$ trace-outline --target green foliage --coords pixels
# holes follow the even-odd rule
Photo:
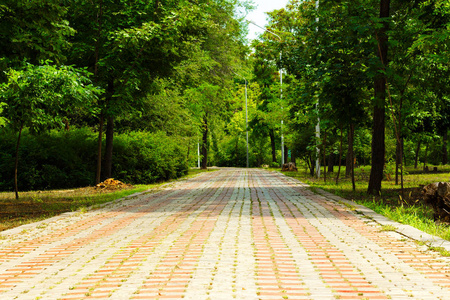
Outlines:
[[[1,117],[1,116],[5,106],[6,106],[6,103],[4,103],[0,102],[0,128],[4,126],[5,125],[7,120],[5,119],[7,118]]]
[[[54,131],[38,135],[33,135],[26,129],[23,135],[22,146],[20,150],[21,164],[19,164],[19,182],[22,190],[37,190],[82,187],[94,184],[97,138],[96,134],[87,129],[78,129],[64,132]],[[170,137],[162,133],[131,132],[126,134],[119,134],[116,141],[113,177],[124,182],[136,184],[141,183],[150,183],[177,178],[186,174],[188,169],[186,156],[187,150],[177,137]],[[9,129],[0,129],[1,142],[0,147],[0,190],[11,190],[13,186],[14,162],[14,154],[17,135]]]
[[[214,165],[222,167],[246,167],[246,146],[245,133],[240,135],[234,136],[227,136],[220,141],[219,144],[218,151],[214,155]]]
[[[63,127],[65,116],[75,109],[81,107],[85,109],[90,109],[91,104],[101,92],[91,84],[84,70],[78,70],[69,66],[64,66],[58,67],[47,64],[40,66],[27,64],[25,68],[17,70],[11,68],[7,73],[7,82],[0,85],[0,98],[8,105],[3,110],[2,114],[9,122],[11,126],[17,129],[24,127],[29,127],[32,132],[39,132],[56,127]]]
[[[67,8],[61,0],[2,0],[0,8],[0,82],[2,82],[3,72],[10,68],[16,68],[26,62],[37,64],[40,60],[51,59],[60,63],[64,58],[62,55],[63,50],[67,49],[69,45],[67,38],[74,34],[74,30],[69,25],[68,21],[65,19]]]
[[[87,129],[67,132],[60,132],[54,131],[38,135],[33,135],[27,130],[23,131],[22,146],[19,153],[21,160],[18,171],[19,173],[19,185],[22,190],[38,190],[86,186],[93,183],[94,175],[95,150],[96,148],[95,136]],[[15,143],[17,138],[15,133],[4,128],[0,133],[2,140],[0,147],[0,190],[11,190],[13,186],[14,160]]]
[[[188,169],[187,157],[186,156],[187,151],[184,146],[179,137],[169,136],[162,132],[153,133],[141,132],[130,132],[126,134],[122,134],[117,136],[114,150],[115,154],[113,162],[114,168],[113,173],[115,177],[128,183],[152,183],[164,180],[174,179],[182,176],[186,174]]]

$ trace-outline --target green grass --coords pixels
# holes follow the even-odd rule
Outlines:
[[[136,185],[130,188],[112,191],[103,191],[90,187],[65,190],[19,192],[20,197],[17,201],[13,192],[0,192],[0,231],[6,230],[12,228],[22,225],[46,219],[65,212],[76,211],[86,212],[88,208],[95,208],[102,204],[116,200],[132,194],[149,190],[156,190],[167,182],[146,185]],[[186,179],[207,171],[207,170],[190,169],[187,175],[180,179]]]
[[[392,225],[383,225],[380,230],[381,231],[396,231],[398,228]]]
[[[319,188],[327,191],[346,199],[351,200],[370,208],[380,214],[400,223],[410,225],[430,234],[435,235],[450,241],[450,226],[447,224],[441,224],[434,222],[433,213],[432,208],[426,205],[422,200],[421,189],[426,185],[434,182],[445,181],[450,181],[450,166],[438,166],[438,173],[424,173],[421,168],[419,171],[411,167],[407,167],[404,177],[404,190],[402,195],[400,185],[395,185],[394,175],[387,173],[382,183],[382,189],[381,194],[375,197],[367,194],[368,181],[370,173],[370,166],[366,166],[355,169],[355,191],[352,190],[352,185],[351,178],[345,178],[345,167],[341,167],[340,181],[336,185],[337,166],[334,173],[327,173],[327,182],[324,182],[323,174],[321,179],[312,178],[304,168],[299,168],[299,172],[282,172],[287,175],[310,185],[312,190]],[[269,169],[278,171],[280,169]]]

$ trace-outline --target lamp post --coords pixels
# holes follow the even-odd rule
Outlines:
[[[282,166],[285,162],[284,151],[284,144],[283,125],[283,119],[282,117],[281,124],[281,164]],[[280,41],[281,44],[282,40],[280,36],[268,29],[260,26],[253,22],[254,21],[248,21],[252,24],[276,36]],[[279,69],[280,77],[280,100],[282,100],[282,69],[280,65],[280,71]],[[280,51],[280,62],[281,64],[282,56],[282,51]],[[281,105],[281,109],[283,112],[283,108]]]
[[[198,167],[200,170],[200,145],[198,140],[198,149],[197,150],[198,154],[197,152],[198,156]]]
[[[245,103],[246,121],[246,161],[246,167],[249,168],[249,144],[248,139],[249,141],[248,128],[248,118],[247,99],[247,82],[246,78],[234,72],[233,72],[234,74],[243,78],[245,83]]]
[[[317,143],[319,142],[320,138],[320,120],[319,113],[317,117],[316,134],[316,151],[317,155],[316,160],[316,172],[317,178],[320,178],[320,151],[319,147]],[[317,98],[316,109],[318,113],[319,110],[319,98]],[[319,0],[316,0],[316,7],[315,5],[316,11],[318,11],[319,7]],[[317,24],[319,22],[319,18],[317,16],[316,21]],[[316,27],[316,31],[318,31],[318,27]]]

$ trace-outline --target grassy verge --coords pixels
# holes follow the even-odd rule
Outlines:
[[[407,167],[404,177],[404,188],[402,193],[400,186],[395,184],[394,177],[388,173],[382,184],[382,191],[380,195],[376,196],[371,196],[367,194],[368,181],[370,173],[370,167],[366,166],[355,169],[355,190],[353,192],[351,178],[345,178],[345,167],[341,169],[340,181],[336,184],[337,167],[333,173],[327,173],[327,180],[325,183],[322,175],[321,179],[312,178],[304,168],[300,168],[298,172],[282,172],[286,175],[297,179],[308,184],[313,188],[320,188],[327,191],[370,208],[378,213],[383,215],[395,221],[412,226],[430,234],[435,235],[450,241],[450,226],[447,224],[441,224],[434,222],[433,213],[432,209],[422,201],[422,187],[430,183],[442,181],[450,181],[450,166],[438,166],[438,172],[432,173],[427,173]]]
[[[112,191],[104,191],[90,187],[67,190],[21,192],[19,201],[15,199],[14,193],[10,192],[0,192],[0,231],[26,224],[38,221],[66,212],[81,210],[85,210],[89,207],[94,207],[136,193],[152,189],[156,189],[167,182],[148,185],[136,185],[130,188]],[[195,176],[206,171],[206,170],[191,169],[187,175],[180,179],[183,179]]]

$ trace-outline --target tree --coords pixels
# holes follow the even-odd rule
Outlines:
[[[179,72],[180,81],[184,86],[179,90],[185,90],[188,99],[187,104],[190,108],[194,123],[198,125],[198,132],[202,137],[202,168],[206,168],[208,161],[208,138],[210,135],[213,145],[217,145],[215,139],[216,135],[212,130],[217,123],[223,118],[229,118],[232,98],[231,91],[233,87],[231,79],[234,75],[232,70],[239,70],[241,65],[245,65],[245,58],[249,48],[245,46],[243,17],[237,14],[236,6],[247,6],[239,1],[220,0],[221,1],[208,2],[205,18],[207,24],[200,39],[190,40],[188,46],[190,51],[184,50],[190,58],[182,61],[174,69]]]
[[[376,52],[379,58],[379,69],[374,81],[374,92],[373,115],[372,148],[372,156],[371,171],[369,180],[368,191],[369,194],[378,195],[381,191],[381,184],[383,177],[383,173],[385,161],[385,111],[386,89],[386,67],[388,63],[388,37],[387,32],[389,28],[389,23],[387,19],[390,15],[390,0],[380,0],[380,12],[379,17],[382,19],[381,26],[376,32],[377,44]]]
[[[187,94],[195,120],[199,126],[201,137],[201,168],[206,170],[208,162],[208,137],[212,120],[214,117],[218,116],[223,109],[225,104],[224,95],[219,86],[218,86],[205,83],[198,87],[188,90]]]
[[[370,26],[367,25],[367,19],[371,17],[372,10],[367,7],[367,1],[326,1],[321,4],[320,10],[316,9],[314,1],[301,2],[297,1],[291,1],[287,8],[273,15],[277,28],[282,28],[283,38],[287,41],[283,50],[287,59],[283,62],[290,74],[294,75],[299,83],[296,90],[297,97],[293,97],[291,116],[295,116],[299,109],[303,111],[302,115],[306,117],[311,126],[316,123],[320,116],[320,126],[324,133],[316,142],[317,147],[323,148],[324,153],[328,148],[326,140],[332,141],[337,140],[337,128],[348,128],[349,147],[347,158],[352,163],[353,136],[349,133],[355,132],[349,128],[364,125],[363,119],[367,119],[365,112],[368,98],[367,94],[369,78],[368,73],[372,57],[371,48]],[[320,22],[316,22],[316,18],[320,18]],[[351,171],[351,163],[347,170]]]
[[[87,109],[91,109],[90,105],[97,97],[101,91],[93,86],[90,82],[85,71],[66,66],[57,67],[48,64],[40,66],[28,64],[24,69],[20,70],[10,69],[7,75],[7,82],[0,85],[0,94],[1,98],[7,105],[3,112],[11,127],[17,130],[18,134],[15,157],[15,170],[14,179],[16,200],[19,198],[18,189],[18,175],[19,151],[21,135],[24,127],[28,127],[33,132],[40,132],[55,127],[60,127],[64,125],[64,116],[73,109],[81,106]]]
[[[189,40],[189,36],[195,36],[206,24],[199,19],[203,15],[198,6],[188,6],[186,1],[179,2],[175,1],[124,1],[99,0],[95,1],[72,1],[69,19],[78,33],[71,41],[73,46],[67,54],[70,62],[82,67],[87,67],[94,75],[93,79],[95,83],[106,90],[105,98],[100,99],[98,106],[102,109],[99,118],[99,139],[97,181],[100,181],[101,155],[101,141],[103,126],[103,119],[107,119],[106,138],[106,146],[104,168],[104,177],[111,177],[113,148],[114,126],[114,120],[127,112],[133,111],[135,107],[141,106],[138,102],[145,98],[154,80],[160,76],[164,77],[170,75],[173,69],[173,64],[182,59],[182,48],[186,46],[185,40]]]
[[[75,33],[65,18],[67,9],[60,0],[3,0],[0,6],[0,82],[4,82],[6,78],[5,72],[10,68],[22,67],[25,62],[36,64],[43,60],[50,59],[58,63],[63,62],[65,57],[61,53],[69,46],[67,38]]]
[[[67,57],[78,66],[85,66],[95,74],[94,81],[108,92],[98,105],[102,110],[99,129],[99,146],[101,146],[102,116],[107,119],[105,160],[103,177],[110,177],[112,170],[112,155],[115,120],[123,118],[126,113],[132,114],[138,107],[143,107],[148,94],[154,94],[155,80],[176,77],[177,67],[203,51],[214,60],[215,65],[211,67],[205,77],[219,81],[230,72],[224,72],[229,66],[228,58],[234,55],[237,34],[242,30],[233,18],[235,6],[240,2],[226,0],[218,1],[161,1],[120,1],[106,0],[86,1],[73,1],[70,13],[70,19],[78,33],[72,40],[73,47]],[[179,88],[180,92],[191,87]],[[101,147],[97,155],[101,157]]]
[[[263,41],[254,42],[255,51],[253,55],[253,73],[255,77],[254,79],[261,88],[261,91],[258,102],[258,112],[252,122],[253,126],[257,126],[261,130],[262,130],[269,136],[272,155],[272,163],[276,163],[276,148],[277,132],[281,129],[279,125],[282,117],[280,113],[280,109],[283,105],[280,101],[280,90],[279,81],[280,75],[276,63],[279,58],[278,54],[279,52],[274,47],[274,42],[271,43],[272,38],[268,33],[262,36]]]

